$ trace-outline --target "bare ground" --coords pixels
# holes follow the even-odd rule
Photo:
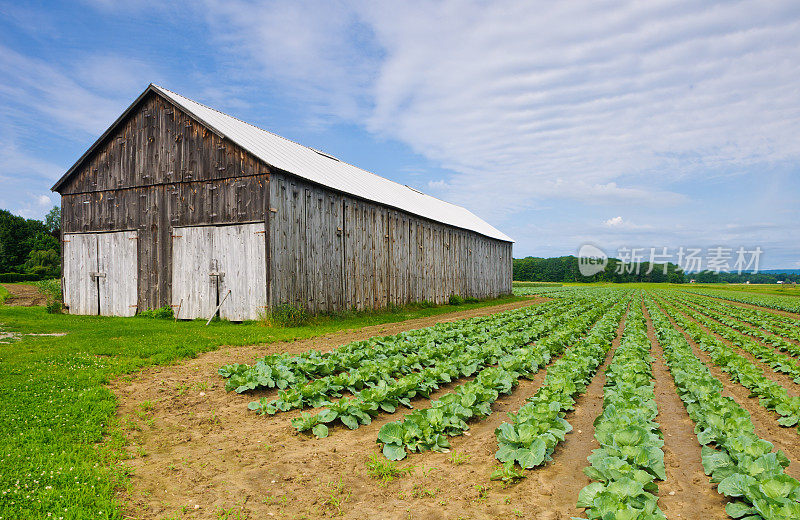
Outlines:
[[[1,284],[11,294],[6,300],[4,304],[14,306],[25,306],[25,307],[46,305],[46,296],[39,291],[35,286],[27,284]]]
[[[530,510],[530,497],[488,480],[494,461],[494,429],[504,417],[499,412],[474,425],[469,436],[454,439],[451,455],[435,454],[413,455],[400,466],[415,466],[413,474],[384,486],[368,476],[365,464],[371,455],[380,453],[376,434],[383,424],[400,418],[402,414],[381,415],[371,424],[350,432],[340,427],[333,429],[330,437],[320,440],[296,433],[288,421],[299,411],[264,417],[247,410],[247,402],[270,392],[242,395],[224,391],[224,381],[216,373],[220,365],[231,362],[249,362],[271,351],[299,352],[314,348],[324,350],[355,340],[433,325],[439,322],[494,313],[543,301],[541,299],[373,327],[301,341],[248,347],[228,347],[173,366],[151,368],[112,383],[112,389],[120,399],[119,415],[130,444],[132,477],[129,491],[120,497],[125,503],[128,518],[159,519],[179,512],[182,518],[215,518],[228,512],[250,515],[246,518],[317,518],[330,515],[345,518],[515,518],[516,511]],[[537,388],[544,376],[542,370],[533,381],[521,383],[514,393],[496,401],[494,410],[517,409]],[[470,455],[469,460],[457,465],[449,459],[453,453]],[[433,399],[452,388],[450,384],[433,395]]]

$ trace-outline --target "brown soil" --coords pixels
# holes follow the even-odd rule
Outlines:
[[[694,426],[680,398],[664,359],[663,351],[657,339],[653,325],[645,307],[644,311],[654,358],[653,375],[655,382],[655,393],[658,410],[657,421],[663,434],[665,444],[663,448],[667,477],[665,481],[659,484],[659,506],[668,518],[684,518],[725,519],[729,518],[724,509],[727,501],[716,489],[704,472],[701,462],[701,449],[694,432]]]
[[[760,437],[773,443],[777,449],[782,450],[792,461],[785,472],[795,478],[800,477],[800,446],[797,428],[785,428],[778,425],[776,415],[760,405],[757,397],[750,397],[750,392],[743,386],[730,380],[729,375],[725,373],[712,361],[708,355],[699,348],[688,334],[669,316],[670,321],[675,328],[682,333],[689,343],[694,353],[708,368],[713,376],[723,383],[723,394],[734,399],[740,406],[750,413],[752,421],[755,427],[755,433]]]
[[[242,395],[224,391],[224,381],[216,373],[220,365],[231,362],[248,362],[269,352],[299,352],[314,348],[324,350],[348,342],[377,335],[383,335],[477,315],[484,315],[545,301],[540,299],[366,328],[295,342],[246,347],[227,347],[175,366],[155,367],[121,379],[110,385],[120,401],[118,414],[129,441],[131,460],[126,463],[134,471],[129,492],[122,496],[129,517],[155,519],[183,510],[183,518],[216,518],[229,511],[249,514],[248,518],[318,518],[326,515],[347,518],[514,518],[514,510],[531,511],[530,495],[488,480],[494,461],[494,429],[505,417],[499,412],[474,425],[467,436],[454,439],[452,454],[411,455],[400,467],[415,466],[413,473],[385,486],[367,475],[366,463],[370,455],[378,454],[377,433],[383,424],[399,419],[403,414],[381,415],[373,423],[352,432],[337,426],[328,438],[320,440],[296,433],[289,422],[299,411],[272,416],[260,416],[246,409],[248,402],[270,392]],[[494,410],[516,409],[537,390],[545,374],[542,370],[533,381],[523,381],[513,393],[496,401]],[[471,457],[458,466],[449,460],[453,453],[465,453]],[[451,389],[454,384],[439,390],[433,398]],[[475,486],[486,486],[486,493]]]
[[[1,284],[11,294],[5,301],[5,305],[30,307],[31,306],[41,306],[46,305],[46,296],[39,291],[35,286],[26,284]]]
[[[743,349],[710,329],[684,312],[681,311],[684,317],[698,326],[704,331],[734,350],[734,351],[747,359],[763,371],[765,377],[783,386],[791,396],[798,396],[798,385],[794,382],[793,378],[783,373],[776,372],[767,364],[763,362],[749,352]],[[772,348],[774,347],[762,343],[762,345]],[[756,340],[751,337],[750,339]]]

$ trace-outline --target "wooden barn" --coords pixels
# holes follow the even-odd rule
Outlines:
[[[437,199],[251,125],[155,85],[150,85],[51,189],[61,194],[64,301],[70,313],[130,316],[140,310],[171,306],[180,318],[210,317],[220,302],[220,317],[232,320],[255,319],[271,306],[290,303],[316,312],[371,308],[420,301],[446,302],[451,295],[482,298],[511,293],[512,239],[463,208]]]

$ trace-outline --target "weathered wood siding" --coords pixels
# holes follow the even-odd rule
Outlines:
[[[284,173],[274,173],[270,179],[269,260],[272,277],[270,295],[272,304],[290,303],[304,306],[315,312],[380,307],[426,300],[444,304],[453,294],[465,297],[492,297],[511,292],[511,244],[420,218],[400,211],[333,192]]]
[[[152,94],[143,100],[142,105],[131,114],[60,190],[62,197],[62,229],[64,233],[129,229],[138,231],[138,306],[139,310],[164,306],[171,304],[172,262],[172,227],[266,221],[269,177],[268,167],[234,144],[214,134],[159,96]]]
[[[286,172],[274,171],[238,146],[206,129],[160,96],[152,92],[107,138],[59,190],[62,195],[62,229],[64,233],[136,230],[138,310],[180,304],[172,297],[174,228],[265,222],[266,304],[296,303],[316,312],[356,308],[361,309],[426,300],[443,303],[452,295],[490,297],[511,292],[511,244],[445,225],[313,185]],[[69,286],[69,267],[65,264],[65,286]],[[192,282],[175,273],[180,284]]]

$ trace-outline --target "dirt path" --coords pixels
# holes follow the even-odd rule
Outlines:
[[[573,517],[583,517],[583,511],[577,508],[577,500],[580,490],[592,481],[581,471],[588,465],[587,458],[598,445],[594,437],[594,420],[602,411],[602,398],[605,381],[605,370],[620,343],[625,321],[624,316],[617,330],[617,335],[608,354],[584,394],[576,399],[575,409],[566,415],[566,419],[573,427],[573,431],[567,435],[565,441],[557,445],[552,456],[553,461],[545,466],[531,471],[528,478],[517,485],[518,492],[527,497],[526,518],[535,518],[539,520],[568,520]]]
[[[659,506],[668,518],[684,518],[725,519],[729,518],[725,511],[726,499],[718,493],[704,472],[701,461],[701,448],[694,432],[694,424],[691,420],[678,393],[666,364],[663,351],[657,339],[654,327],[646,308],[643,307],[644,314],[655,360],[653,364],[653,375],[655,382],[655,393],[658,410],[657,420],[663,434],[665,443],[663,448],[667,477],[665,481],[659,483]]]
[[[797,428],[784,428],[777,424],[777,416],[760,405],[757,397],[750,397],[750,391],[738,383],[731,382],[728,374],[724,373],[710,358],[707,353],[703,352],[686,332],[665,312],[673,326],[684,335],[694,353],[708,368],[713,376],[723,384],[723,394],[733,399],[743,408],[750,413],[752,421],[755,427],[755,433],[760,437],[773,443],[777,449],[781,449],[791,460],[790,466],[786,469],[786,473],[795,478],[800,478],[800,439]],[[659,301],[659,306],[664,310]]]
[[[41,306],[46,305],[46,296],[39,291],[35,286],[27,284],[0,284],[11,294],[6,300],[4,305],[29,307],[32,306]]]
[[[444,453],[412,456],[400,466],[416,466],[412,474],[384,487],[368,476],[365,464],[371,455],[380,453],[376,435],[383,424],[399,419],[403,414],[381,415],[371,424],[352,431],[337,426],[326,440],[297,434],[289,422],[299,411],[264,417],[247,410],[247,403],[269,392],[241,395],[224,391],[224,381],[216,374],[220,365],[231,362],[249,362],[269,352],[299,352],[313,348],[324,350],[352,341],[427,326],[437,323],[508,310],[546,301],[539,299],[332,334],[307,340],[248,347],[227,347],[172,366],[154,367],[116,381],[110,386],[120,400],[119,417],[129,441],[133,474],[129,493],[120,497],[127,505],[127,516],[156,520],[183,510],[183,518],[217,518],[231,510],[230,518],[246,511],[250,518],[316,518],[335,515],[345,518],[454,518],[467,513],[473,518],[476,511],[487,509],[485,518],[496,517],[493,511],[500,511],[510,518],[514,509],[524,507],[528,497],[513,495],[488,481],[491,465],[483,449],[479,454],[468,448],[472,460],[456,465]],[[522,383],[513,394],[498,400],[495,410],[514,405],[535,392],[536,381]],[[488,422],[486,427],[477,422],[473,433],[487,445],[494,429]],[[474,485],[485,485],[493,491],[480,494]],[[439,390],[432,398],[447,392],[459,381]],[[453,441],[470,443],[472,435]]]

